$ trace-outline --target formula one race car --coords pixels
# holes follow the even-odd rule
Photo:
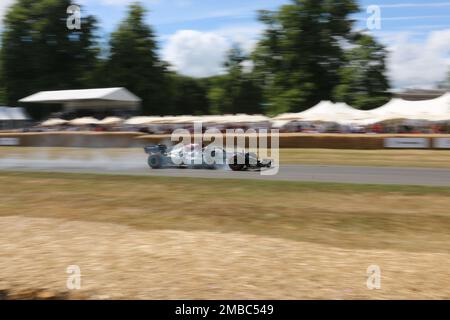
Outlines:
[[[191,168],[216,169],[227,166],[234,171],[257,170],[263,168],[270,168],[272,161],[270,160],[259,161],[256,154],[250,153],[238,152],[230,155],[223,149],[216,147],[207,147],[203,148],[198,144],[179,145],[171,147],[161,144],[153,146],[148,146],[144,148],[145,152],[149,155],[148,160],[148,164],[152,169],[171,168]]]

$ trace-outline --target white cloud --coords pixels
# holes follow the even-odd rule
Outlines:
[[[262,34],[264,26],[261,24],[247,24],[249,25],[244,25],[225,27],[212,31],[226,38],[230,41],[239,45],[246,53],[250,53],[255,47],[257,43],[259,36]]]
[[[389,77],[394,88],[415,87],[432,87],[437,83],[445,78],[450,66],[450,28],[427,33],[427,37],[423,38],[423,33],[390,32],[385,34],[379,33],[382,41],[388,46],[389,54],[387,64]],[[163,58],[173,65],[174,69],[183,74],[196,77],[202,77],[215,75],[223,73],[223,62],[225,61],[226,53],[231,47],[233,43],[238,43],[248,54],[252,51],[263,28],[255,24],[217,29],[210,32],[203,32],[188,30],[182,30],[168,37],[163,53]]]
[[[258,36],[262,30],[262,26],[256,25],[245,25],[241,26],[226,27],[214,30],[210,32],[203,32],[191,30],[183,30],[177,31],[174,35],[167,37],[163,37],[167,42],[163,50],[163,58],[171,64],[175,70],[185,75],[196,77],[203,77],[215,75],[223,73],[223,64],[226,58],[226,54],[233,44],[237,44],[242,48],[245,53],[250,53],[253,49],[256,43]]]
[[[1,27],[4,15],[5,15],[8,8],[11,5],[16,1],[14,0],[0,0],[0,27]]]
[[[226,53],[231,47],[230,42],[224,37],[212,32],[202,32],[191,30],[180,30],[170,37],[167,44],[163,50],[163,58],[171,64],[179,72],[185,75],[196,77],[204,77],[219,74],[223,71],[222,65],[225,58]]]
[[[421,41],[413,41],[408,34],[399,34],[397,39],[393,38],[389,41],[391,44],[388,48],[390,52],[388,63],[388,70],[390,78],[395,88],[412,87],[432,87],[439,81],[444,80],[450,66],[450,28],[445,30],[435,31],[431,32],[425,40]]]

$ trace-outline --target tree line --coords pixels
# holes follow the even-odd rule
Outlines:
[[[82,30],[70,30],[66,27],[67,7],[72,4],[70,0],[18,0],[9,8],[3,22],[2,42],[0,56],[0,102],[14,107],[19,99],[39,91],[104,87],[125,87],[143,99],[141,114],[156,115],[247,113],[251,114],[260,113],[272,115],[284,112],[296,112],[304,110],[323,100],[347,103],[357,108],[368,109],[380,106],[389,100],[389,84],[386,74],[386,49],[368,34],[354,31],[351,15],[359,10],[355,0],[294,0],[274,11],[259,11],[259,19],[265,26],[265,30],[252,53],[247,55],[236,44],[228,53],[224,66],[225,74],[206,78],[194,78],[180,75],[170,69],[170,65],[159,57],[156,37],[152,27],[145,23],[146,10],[140,3],[133,3],[128,8],[127,16],[112,33],[107,47],[99,45],[97,18],[91,15],[82,16]],[[54,107],[37,108],[26,107],[33,118],[42,118],[55,111]]]

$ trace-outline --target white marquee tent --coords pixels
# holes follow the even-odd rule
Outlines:
[[[396,119],[414,120],[441,121],[450,120],[450,91],[440,97],[430,100],[412,101],[396,98],[391,99],[387,104],[375,109],[366,111],[353,108],[344,103],[334,103],[330,101],[323,101],[311,108],[305,111],[297,113],[285,113],[274,118],[272,122],[275,127],[280,127],[292,121],[296,121],[313,122],[317,121],[328,122],[333,122],[341,124],[345,124],[368,125],[379,122]]]
[[[121,124],[124,120],[122,118],[118,117],[107,117],[102,120],[98,121],[98,124],[101,125],[108,125],[108,126],[112,125],[116,125]]]
[[[396,98],[392,99],[385,105],[371,111],[375,118],[380,121],[392,119],[424,120],[435,121],[450,120],[450,92],[449,92],[437,98],[429,100],[412,101]]]
[[[154,117],[148,116],[136,116],[138,117],[133,117],[125,121],[124,124],[127,125],[133,126],[134,125],[146,125],[154,123],[154,122],[159,120],[162,117],[156,116],[152,116]]]
[[[221,124],[234,123],[250,123],[254,124],[259,123],[270,122],[271,119],[265,116],[261,115],[254,115],[240,114],[237,114],[233,115],[229,115],[217,116],[214,118],[209,120],[210,122],[223,123]],[[215,121],[210,121],[213,120]]]
[[[19,100],[19,102],[26,103],[62,104],[66,110],[87,109],[123,109],[136,110],[140,105],[141,99],[129,91],[125,88],[118,87],[116,88],[106,88],[92,89],[70,90],[46,91],[39,92]]]
[[[81,117],[83,118],[79,118],[69,121],[69,125],[76,126],[96,125],[99,124],[99,120],[96,119],[92,117]]]
[[[317,121],[328,122],[333,122],[342,124],[351,123],[357,123],[371,118],[372,114],[368,111],[364,111],[353,108],[344,103],[334,103],[330,101],[321,101],[319,104],[305,111],[297,113],[289,113],[283,114],[275,118],[274,119],[277,125],[281,125],[285,122],[294,121],[313,122]]]
[[[446,121],[450,120],[450,91],[440,97],[431,100],[411,101],[395,98],[379,108],[367,111],[356,109],[344,103],[334,103],[330,101],[322,101],[315,106],[303,112],[282,114],[272,119],[262,115],[233,114],[196,116],[189,115],[177,116],[144,116],[134,117],[124,121],[119,118],[107,118],[101,121],[90,117],[71,120],[68,124],[78,126],[94,124],[122,124],[131,126],[162,125],[174,125],[191,124],[197,122],[202,122],[208,125],[247,124],[256,125],[265,125],[271,123],[273,127],[279,128],[291,122],[330,122],[345,125],[370,125],[379,122],[398,119],[407,120]],[[27,119],[21,108],[10,108],[0,107],[0,121],[12,119]],[[55,121],[49,121],[48,125],[55,125]]]
[[[260,123],[264,122],[269,123],[271,119],[265,116],[261,115],[236,114],[234,115],[216,115],[194,116],[190,115],[178,116],[150,117],[141,116],[131,118],[125,121],[125,125],[133,125],[168,124],[187,124],[197,122],[210,123],[216,124],[239,123]]]
[[[53,119],[49,119],[41,123],[41,126],[46,127],[51,127],[63,125],[67,123],[68,121],[63,119],[55,118],[51,118]]]

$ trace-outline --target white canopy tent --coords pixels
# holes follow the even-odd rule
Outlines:
[[[298,113],[284,113],[272,118],[272,122],[279,121],[293,121],[298,120]]]
[[[200,122],[208,124],[222,124],[226,115],[206,115],[204,116],[203,116],[199,119],[196,120],[196,122]]]
[[[326,122],[347,123],[356,120],[368,118],[366,112],[359,110],[353,108],[344,103],[334,103],[330,101],[322,101],[317,105],[299,114],[301,118],[307,121],[322,121]]]
[[[78,90],[42,91],[19,100],[19,102],[26,103],[62,104],[67,112],[68,111],[83,109],[109,110],[114,109],[133,110],[137,110],[141,104],[141,99],[129,91],[125,88],[118,87],[116,88],[84,89]]]
[[[125,121],[124,124],[127,125],[133,126],[134,125],[140,126],[141,125],[146,125],[154,123],[156,121],[160,121],[158,120],[162,117],[156,116],[152,116],[154,117],[148,116],[136,116],[138,117],[133,117]]]
[[[270,118],[262,115],[232,114],[234,115],[216,115],[194,116],[189,115],[185,116],[174,116],[162,117],[156,122],[163,124],[177,124],[188,123],[201,122],[211,124],[221,124],[244,123],[250,123],[254,124],[264,122],[270,122]]]
[[[281,128],[285,126],[291,122],[291,120],[272,120],[271,123],[272,128]]]
[[[112,125],[116,125],[121,124],[124,120],[122,118],[118,117],[107,117],[102,120],[98,121],[98,124],[101,125],[105,125],[109,126]]]
[[[175,116],[153,117],[147,117],[143,116],[131,118],[125,121],[125,125],[141,125],[160,124],[164,125],[179,124],[188,124],[192,123],[201,122],[211,124],[220,124],[243,123],[255,123],[270,122],[270,118],[260,115],[234,114],[236,115],[213,115],[195,116],[189,115]]]
[[[178,124],[183,124],[192,123],[196,122],[201,121],[201,117],[199,116],[185,115],[187,116],[181,116],[171,117],[171,123]],[[160,121],[164,124],[164,120]],[[161,118],[163,119],[166,117]]]
[[[450,120],[450,91],[440,97],[428,100],[410,101],[397,98],[392,99],[385,105],[371,111],[375,118],[380,121],[394,119],[421,120],[435,121]]]
[[[372,116],[370,112],[356,109],[351,107],[344,103],[334,103],[330,101],[321,101],[319,104],[305,111],[297,113],[286,113],[274,118],[277,126],[282,125],[284,121],[315,122],[333,122],[341,124],[345,124],[354,123],[371,118]]]
[[[222,118],[222,122],[227,123],[248,123],[255,124],[259,123],[270,122],[270,118],[267,117],[262,115],[253,115],[241,114],[237,114],[235,115],[225,115],[223,119]]]
[[[69,121],[68,124],[74,126],[82,126],[91,125],[95,125],[99,124],[99,120],[96,119],[92,117],[81,117],[83,118],[79,118]]]
[[[363,125],[368,125],[383,121],[397,119],[414,120],[437,121],[443,121],[450,120],[450,92],[437,98],[429,100],[409,101],[402,99],[394,98],[384,105],[376,109],[366,111],[353,108],[344,103],[334,103],[330,101],[323,101],[311,108],[305,111],[297,113],[288,113],[282,114],[272,119],[273,126],[278,127],[283,126],[292,121],[302,122],[333,122],[344,125],[348,124]]]
[[[259,115],[237,114],[227,114],[223,115],[209,115],[197,117],[196,121],[211,124],[232,124],[236,123],[245,124],[249,124],[270,123],[271,119],[263,115]]]
[[[168,116],[160,117],[152,122],[154,124],[161,124],[165,125],[174,124],[185,124],[192,123],[199,120],[201,118],[199,117],[188,115],[184,115],[186,116]]]
[[[55,118],[51,118],[53,119],[49,119],[41,123],[41,126],[46,127],[51,127],[63,125],[67,123],[68,123],[68,121],[63,119]]]

